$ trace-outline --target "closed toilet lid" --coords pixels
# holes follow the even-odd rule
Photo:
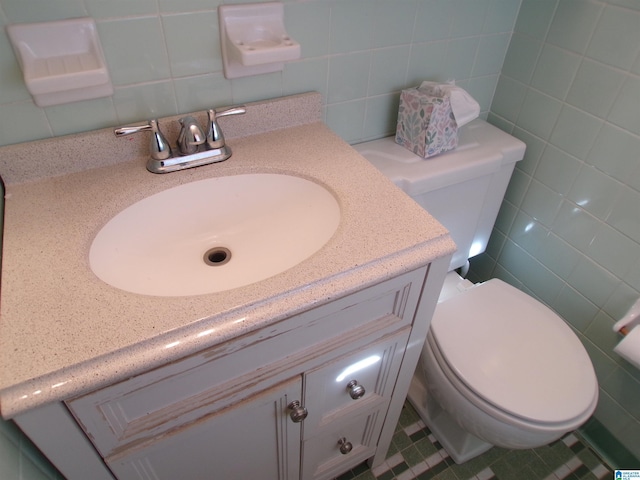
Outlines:
[[[591,361],[580,341],[564,321],[548,308],[519,290],[497,279],[491,279],[437,305],[431,327],[431,334],[442,356],[451,370],[469,389],[483,400],[512,415],[538,423],[564,423],[580,416],[593,407],[597,394],[597,382]]]

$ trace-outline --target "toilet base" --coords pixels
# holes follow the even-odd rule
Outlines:
[[[435,401],[429,398],[425,384],[420,363],[413,377],[407,397],[421,418],[455,463],[461,464],[489,450],[493,445],[460,428],[450,415]]]

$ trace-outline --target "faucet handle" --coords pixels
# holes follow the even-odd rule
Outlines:
[[[166,160],[172,156],[170,145],[160,130],[157,119],[152,119],[145,124],[139,125],[121,127],[114,129],[114,134],[117,136],[124,136],[145,131],[151,131],[153,134],[150,141],[150,157],[156,160]]]
[[[243,105],[232,107],[219,111],[212,109],[208,109],[208,125],[206,138],[206,142],[209,149],[219,149],[225,146],[224,136],[217,122],[217,118],[225,116],[242,114],[246,113],[246,109]]]
[[[246,113],[246,109],[244,105],[238,105],[240,106],[235,106],[224,109],[219,111],[215,110],[213,110],[216,118],[232,115],[244,114]]]

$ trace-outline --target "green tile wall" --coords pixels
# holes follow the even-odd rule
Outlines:
[[[626,457],[618,452],[620,443],[640,459],[640,372],[612,352],[619,337],[610,327],[640,295],[640,0],[523,0],[520,12],[491,107],[489,120],[528,143],[526,159],[517,165],[487,252],[472,262],[472,274],[475,280],[498,276],[539,298],[558,312],[572,325],[591,355],[601,388],[596,420],[612,435],[589,435],[615,462]],[[639,468],[640,460],[633,465],[615,465],[622,468]]]
[[[21,72],[3,27],[0,40],[0,145],[8,144],[106,127],[197,110],[314,90],[321,92],[326,100],[326,122],[350,143],[383,136],[393,132],[399,89],[418,84],[422,79],[441,80],[454,79],[478,98],[485,116],[488,111],[513,29],[521,0],[285,0],[285,21],[289,34],[302,44],[302,59],[288,64],[283,72],[230,80],[223,77],[218,28],[217,6],[222,3],[246,3],[241,1],[203,0],[60,0],[0,0],[0,25],[88,16],[95,18],[115,90],[114,96],[45,108],[35,107],[23,83]]]

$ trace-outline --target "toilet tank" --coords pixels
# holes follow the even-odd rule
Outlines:
[[[485,251],[499,209],[516,162],[523,158],[526,144],[479,118],[459,129],[459,145],[456,149],[425,160],[395,142],[394,136],[354,145],[355,149],[445,226],[449,231],[457,246],[457,250],[452,259],[449,271],[464,266],[469,258]]]

